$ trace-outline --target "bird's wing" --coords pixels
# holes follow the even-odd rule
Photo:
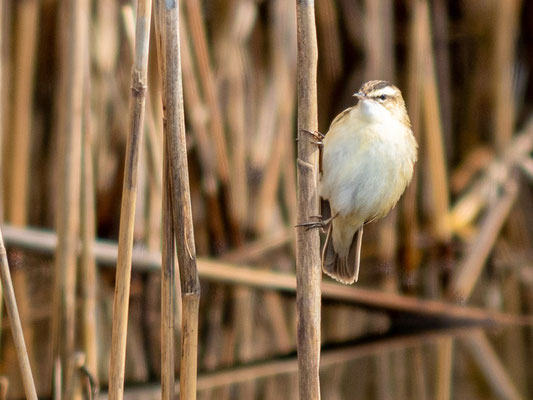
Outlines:
[[[343,111],[336,116],[330,125],[330,131],[335,124],[339,122],[346,117],[349,113],[354,107],[349,107],[351,108],[348,108]]]

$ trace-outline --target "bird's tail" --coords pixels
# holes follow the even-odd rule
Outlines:
[[[348,284],[352,284],[354,281],[357,282],[359,273],[360,259],[363,231],[363,226],[360,227],[355,233],[347,256],[343,257],[339,256],[335,250],[333,244],[332,234],[333,224],[330,224],[322,253],[322,268],[325,273],[341,283]]]

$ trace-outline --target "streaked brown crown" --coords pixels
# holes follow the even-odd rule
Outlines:
[[[411,127],[409,119],[401,92],[397,87],[387,81],[379,80],[373,80],[365,83],[360,89],[360,93],[364,94],[365,98],[375,101],[379,103],[393,114],[397,118],[409,127]]]

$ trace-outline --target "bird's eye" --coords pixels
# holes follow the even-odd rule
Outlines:
[[[386,95],[382,95],[378,97],[380,98],[379,99],[382,101],[384,101],[386,99]]]

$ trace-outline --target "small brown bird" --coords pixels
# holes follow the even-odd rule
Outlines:
[[[343,111],[333,121],[323,140],[322,171],[319,188],[321,197],[329,202],[332,217],[322,223],[330,223],[322,255],[322,267],[324,272],[339,281],[348,284],[358,280],[363,227],[367,223],[383,217],[394,207],[412,178],[414,165],[417,158],[417,144],[412,131],[410,122],[400,90],[389,82],[374,80],[364,84],[354,96],[359,100],[356,105]]]

